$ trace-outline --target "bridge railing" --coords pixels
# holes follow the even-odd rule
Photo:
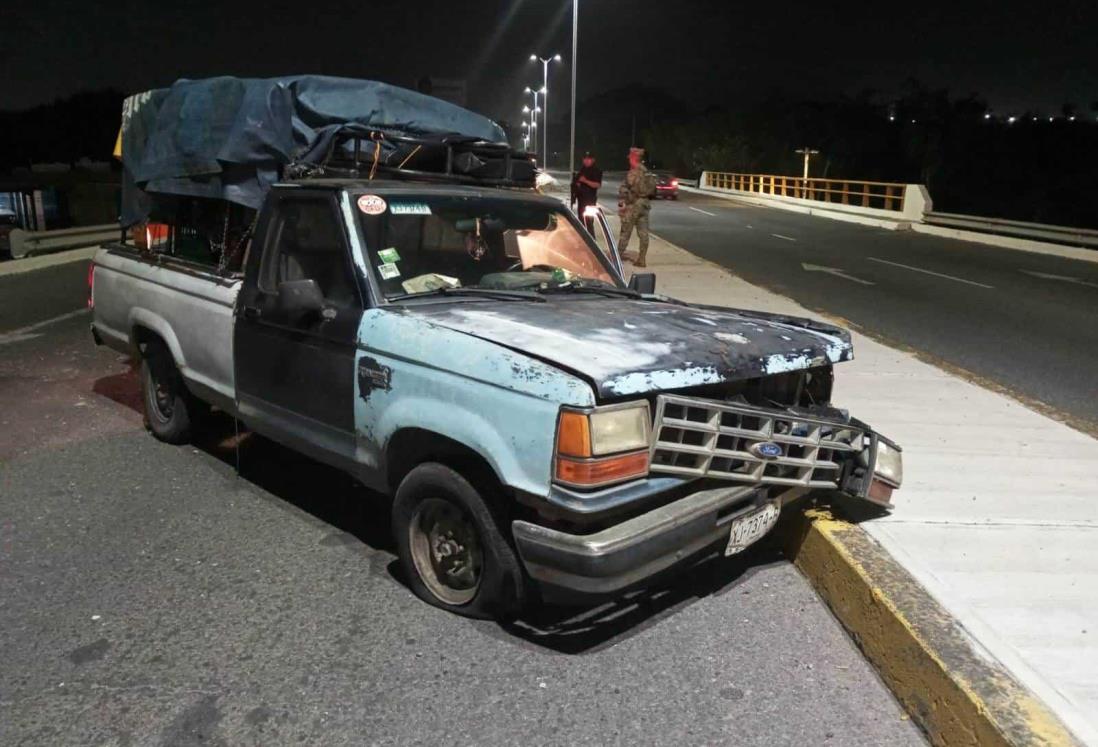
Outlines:
[[[806,178],[791,176],[759,174],[746,174],[704,171],[700,186],[769,196],[782,197],[904,213],[906,184],[857,180],[845,180],[821,178]]]

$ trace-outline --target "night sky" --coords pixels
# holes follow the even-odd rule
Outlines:
[[[1098,98],[1098,3],[1093,0],[1034,2],[966,0],[959,2],[784,2],[580,0],[579,99],[635,82],[657,86],[696,106],[781,94],[801,98],[821,98],[871,87],[890,93],[911,77],[958,94],[979,93],[998,111],[1033,109],[1057,114],[1064,101],[1086,108]],[[169,84],[177,78],[229,74],[247,76],[316,73],[376,79],[412,87],[421,75],[467,79],[470,106],[497,119],[517,119],[522,86],[540,81],[540,66],[527,62],[530,53],[570,55],[570,0],[477,0],[442,2],[301,2],[238,0],[178,4],[132,0],[116,3],[80,3],[40,0],[7,4],[0,23],[0,110],[22,109],[84,90],[114,87],[128,93]],[[549,84],[561,113],[568,93],[568,67],[557,66]]]

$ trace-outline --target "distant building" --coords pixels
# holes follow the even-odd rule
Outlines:
[[[436,97],[462,107],[467,106],[467,85],[465,79],[441,78],[426,75],[417,82],[417,90],[422,93]]]

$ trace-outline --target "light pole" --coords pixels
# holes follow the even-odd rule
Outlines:
[[[537,153],[537,144],[536,131],[538,126],[537,121],[537,115],[542,112],[542,108],[538,106],[538,97],[545,93],[545,89],[535,90],[528,86],[524,90],[525,93],[532,95],[533,99],[533,107],[531,115],[532,119],[532,128],[535,132],[532,133],[535,156]]]
[[[577,70],[578,14],[579,0],[573,0],[572,56],[571,83],[571,110],[569,158],[569,174],[575,174],[575,140],[576,118],[576,92]]]
[[[522,113],[530,115],[530,121],[523,123],[524,127],[529,127],[530,130],[529,135],[534,154],[536,159],[537,153],[537,115],[541,112],[541,108],[536,106],[533,108],[527,105],[523,105]]]
[[[525,121],[521,121],[522,131],[522,135],[523,147],[524,151],[528,151],[529,146],[530,132],[529,130],[530,126],[529,122]]]
[[[543,85],[541,91],[543,95],[543,106],[544,110],[543,121],[543,168],[548,169],[548,72],[549,64],[554,61],[559,63],[562,59],[560,54],[556,54],[549,58],[541,58],[535,54],[531,54],[530,61],[540,61],[543,66]]]
[[[803,168],[803,179],[806,180],[809,178],[809,168],[810,156],[819,154],[820,151],[805,146],[804,148],[796,149],[795,152],[804,155]]]

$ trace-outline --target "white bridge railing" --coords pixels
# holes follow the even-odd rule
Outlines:
[[[998,235],[1010,236],[1084,247],[1098,248],[1098,230],[1035,223],[968,215],[934,212],[927,212],[924,217],[923,223],[932,225],[969,230]]]

